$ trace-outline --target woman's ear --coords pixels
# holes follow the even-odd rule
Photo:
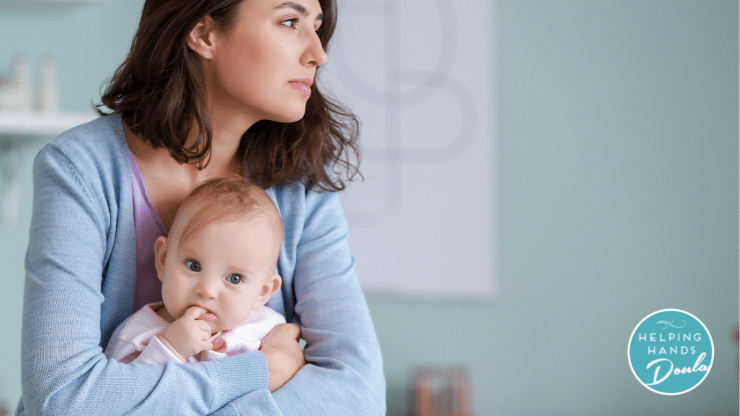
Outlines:
[[[164,267],[166,258],[167,246],[167,237],[161,236],[155,241],[154,248],[154,257],[155,267],[157,274],[159,280],[162,281],[164,276]]]
[[[206,16],[196,25],[187,37],[187,41],[188,47],[206,59],[212,59],[214,54],[213,50],[215,45],[216,35],[216,25],[211,16]]]
[[[259,295],[255,300],[252,306],[252,310],[257,310],[266,304],[276,291],[281,288],[282,282],[282,277],[276,274],[272,274],[271,276],[267,278],[262,287],[260,291]]]

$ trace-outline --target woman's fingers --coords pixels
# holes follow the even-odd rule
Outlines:
[[[290,380],[306,363],[303,353],[298,342],[300,338],[300,327],[295,324],[282,324],[273,329],[262,342],[260,349],[265,357],[268,368],[268,387],[271,392],[275,391]]]
[[[301,333],[300,327],[296,324],[292,323],[285,323],[277,326],[267,335],[262,344],[275,342],[276,343],[281,343],[289,341],[299,341]]]

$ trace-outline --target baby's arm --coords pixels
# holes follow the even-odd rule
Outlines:
[[[105,355],[110,359],[123,363],[160,364],[164,364],[170,362],[187,362],[171,347],[164,343],[160,337],[154,335],[149,339],[147,344],[143,346],[135,341],[127,341],[120,339],[112,339],[105,351]]]
[[[186,310],[183,316],[171,323],[157,336],[159,340],[184,362],[190,357],[195,355],[203,351],[213,349],[212,343],[208,340],[211,338],[211,330],[210,326],[206,321],[198,319],[206,310],[196,306],[192,306]]]
[[[122,363],[163,364],[170,362],[188,362],[189,357],[184,355],[195,345],[210,346],[210,343],[204,343],[199,340],[190,340],[179,337],[186,345],[180,351],[166,338],[162,334],[162,330],[168,328],[160,325],[151,326],[151,319],[147,318],[148,314],[142,309],[121,324],[114,333],[105,351],[106,357]],[[187,327],[198,327],[198,324],[192,326],[192,316],[201,311],[201,308],[190,308],[196,310],[190,311],[178,321],[171,323],[171,331],[179,333],[183,332],[194,337],[200,337],[199,331],[194,333],[188,332]],[[197,351],[194,355],[201,351]]]

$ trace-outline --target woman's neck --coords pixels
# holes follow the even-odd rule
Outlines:
[[[210,151],[207,159],[208,163],[206,167],[199,170],[196,164],[182,164],[173,159],[165,147],[155,148],[148,142],[131,132],[129,128],[124,124],[125,135],[131,152],[139,164],[155,167],[159,170],[171,169],[171,173],[177,172],[181,175],[187,172],[193,181],[197,183],[209,178],[229,174],[243,174],[244,170],[240,159],[237,154],[241,141],[241,136],[247,129],[242,130],[239,126],[226,126],[214,122]],[[185,144],[187,148],[198,140],[198,129],[191,129],[190,135]]]
[[[218,173],[233,173],[235,164],[239,166],[238,173],[243,174],[242,160],[238,160],[237,152],[241,144],[243,134],[258,120],[242,112],[235,111],[232,108],[216,106],[211,100],[211,122],[212,136],[210,157],[207,169],[219,176]],[[198,132],[197,128],[192,128],[188,141],[192,143],[197,140]]]

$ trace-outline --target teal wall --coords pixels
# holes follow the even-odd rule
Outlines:
[[[738,414],[737,350],[730,336],[739,319],[738,300],[738,1],[654,1],[498,0],[492,30],[497,39],[495,91],[496,204],[497,250],[496,254],[498,295],[486,302],[396,299],[369,295],[370,306],[383,349],[388,386],[389,415],[404,415],[413,368],[420,365],[466,365],[473,371],[477,415],[653,415]],[[0,9],[0,36],[9,41],[0,43],[0,73],[7,74],[14,53],[26,50],[34,65],[46,51],[58,56],[63,110],[84,112],[99,95],[100,87],[126,53],[143,0],[110,0],[98,5],[48,12]],[[650,392],[636,381],[627,363],[627,341],[635,325],[650,312],[665,308],[682,308],[701,318],[713,336],[716,357],[712,370],[701,386],[685,395],[670,398]],[[20,393],[19,343],[23,269],[31,196],[30,163],[41,142],[29,143],[23,153],[21,216],[18,228],[0,230],[3,266],[0,308],[6,341],[0,344],[0,399],[14,408]]]

